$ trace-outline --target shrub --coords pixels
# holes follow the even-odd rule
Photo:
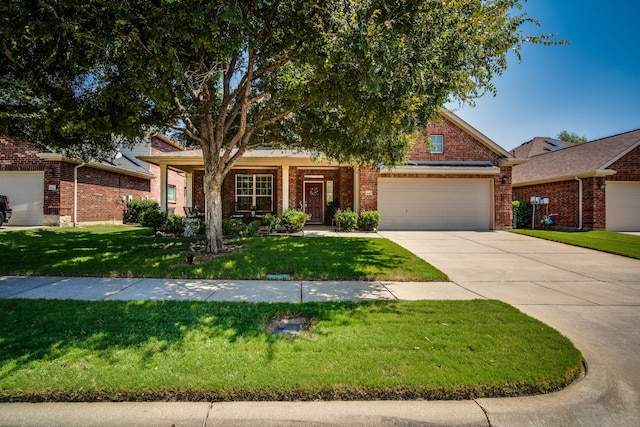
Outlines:
[[[166,212],[162,212],[156,209],[149,209],[141,215],[140,222],[142,226],[152,228],[155,233],[162,228],[165,224],[167,220],[167,216]]]
[[[276,230],[278,227],[280,223],[280,219],[276,216],[272,214],[268,213],[263,216],[262,220],[262,224],[267,230],[270,233]]]
[[[301,211],[291,209],[287,209],[282,216],[282,224],[286,227],[288,231],[295,231],[299,230],[303,228],[306,221],[311,218],[309,214]]]
[[[195,234],[198,235],[205,235],[207,231],[207,226],[206,222],[200,219],[198,221],[198,225],[195,231]]]
[[[142,214],[148,210],[152,209],[159,210],[159,205],[157,201],[151,200],[131,200],[127,202],[126,209],[124,213],[124,223],[141,223],[141,218]]]
[[[259,220],[255,220],[251,222],[246,226],[246,228],[245,235],[249,237],[254,237],[258,235],[260,230],[261,225],[261,221]]]
[[[185,220],[183,217],[176,215],[170,215],[167,219],[164,227],[165,231],[174,235],[182,235],[185,230]]]
[[[379,224],[380,218],[378,211],[361,211],[357,223],[358,229],[365,231],[372,231],[376,230]]]
[[[348,208],[344,210],[338,209],[335,214],[334,217],[337,227],[341,230],[345,231],[349,231],[353,230],[356,226],[358,221],[358,214],[352,211]]]
[[[224,219],[222,222],[222,229],[223,235],[231,237],[236,237],[244,234],[246,227],[242,220],[238,219]]]
[[[513,201],[512,204],[514,223],[516,228],[527,228],[531,226],[532,204],[528,201]]]

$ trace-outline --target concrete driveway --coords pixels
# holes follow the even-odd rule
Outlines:
[[[491,425],[640,426],[640,261],[623,257],[505,232],[491,232],[380,232],[382,236],[391,239],[445,272],[455,284],[483,298],[498,299],[514,305],[524,312],[552,326],[571,339],[582,352],[588,368],[588,374],[582,381],[552,396],[502,399],[479,399],[478,403],[486,413]]]

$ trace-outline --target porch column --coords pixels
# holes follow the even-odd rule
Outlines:
[[[185,172],[185,182],[186,186],[185,191],[185,207],[193,207],[193,173],[189,172]]]
[[[353,191],[353,195],[354,201],[353,199],[354,212],[360,212],[360,173],[359,166],[355,165],[353,168],[353,187],[354,185]]]
[[[282,168],[282,206],[283,212],[289,208],[289,165],[283,165]]]
[[[167,190],[168,172],[167,174],[168,169],[166,164],[160,164],[160,212],[168,212],[167,205]]]

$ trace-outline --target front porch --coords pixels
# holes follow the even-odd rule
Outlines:
[[[252,150],[245,155],[224,179],[221,192],[223,219],[240,218],[247,221],[260,218],[266,214],[281,216],[288,208],[307,212],[311,217],[306,224],[313,225],[330,224],[332,213],[336,208],[358,210],[359,206],[358,192],[359,170],[355,165],[340,165],[322,160],[314,159],[309,154],[295,150]],[[168,170],[176,170],[185,173],[185,210],[195,209],[201,212],[205,211],[204,169],[201,149],[175,153],[163,153],[152,156],[144,156],[139,159],[160,166],[161,205],[161,210],[167,211],[166,179]]]

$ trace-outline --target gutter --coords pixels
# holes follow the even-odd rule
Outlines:
[[[78,169],[86,165],[85,164],[84,162],[80,164],[75,166],[74,167],[74,192],[73,207],[74,223],[74,227],[78,226],[77,216],[78,194]]]

